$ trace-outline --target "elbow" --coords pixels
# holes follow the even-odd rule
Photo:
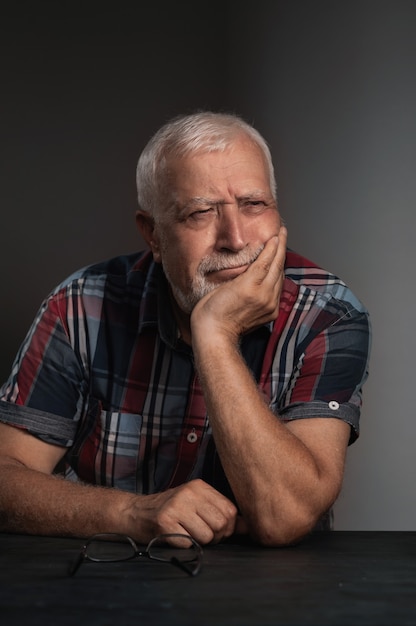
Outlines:
[[[290,528],[286,529],[274,529],[269,532],[253,533],[252,537],[258,544],[264,547],[278,548],[296,545],[306,538],[311,532],[312,528],[303,529],[297,528]]]
[[[260,545],[266,547],[287,547],[298,544],[310,534],[318,521],[315,516],[303,515],[295,518],[284,520],[275,517],[268,520],[263,519],[255,524],[250,526],[249,532],[253,540]]]

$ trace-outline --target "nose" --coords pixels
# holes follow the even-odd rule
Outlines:
[[[241,250],[248,244],[244,217],[240,212],[237,206],[229,205],[221,206],[217,221],[216,248],[221,251],[227,251],[236,252]]]

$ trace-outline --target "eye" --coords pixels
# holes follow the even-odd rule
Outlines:
[[[256,214],[261,212],[267,207],[267,203],[262,200],[245,200],[242,204],[242,208],[244,212]]]
[[[214,210],[211,206],[210,208],[197,210],[198,211],[193,211],[188,217],[193,220],[197,220],[196,221],[205,219],[211,215],[214,214]]]

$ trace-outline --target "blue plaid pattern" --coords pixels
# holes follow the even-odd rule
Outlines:
[[[155,492],[196,477],[202,477],[226,494],[228,487],[215,448],[200,385],[194,370],[191,349],[180,341],[171,311],[166,280],[160,266],[154,264],[148,251],[114,259],[81,269],[60,284],[43,303],[18,353],[9,378],[0,390],[0,420],[25,429],[45,441],[68,448],[65,458],[67,478],[146,494]],[[368,312],[342,281],[292,251],[288,251],[279,315],[276,321],[244,336],[241,343],[242,354],[278,419],[286,420],[319,417],[338,417],[351,425],[351,443],[358,436],[363,384],[367,378],[371,335]]]

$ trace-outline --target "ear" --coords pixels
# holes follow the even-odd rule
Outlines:
[[[153,253],[154,262],[161,263],[161,255],[160,251],[159,238],[156,232],[154,220],[150,214],[141,210],[136,210],[136,225],[139,232]]]

